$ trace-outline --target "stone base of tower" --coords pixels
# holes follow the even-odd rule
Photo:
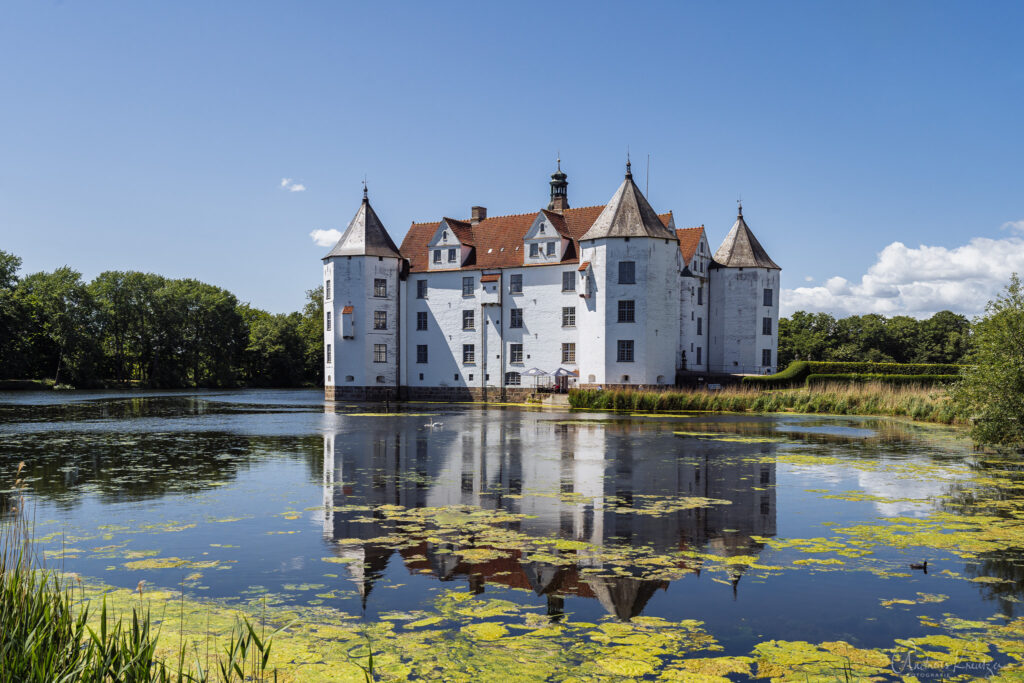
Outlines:
[[[390,400],[444,402],[525,402],[535,391],[527,388],[506,388],[503,396],[501,388],[491,387],[485,389],[478,387],[400,387],[358,386],[326,386],[325,391],[325,399],[329,401],[360,401],[379,402]]]
[[[400,400],[404,398],[403,391],[394,387],[368,386],[325,386],[325,399],[329,401],[367,401],[376,402]]]

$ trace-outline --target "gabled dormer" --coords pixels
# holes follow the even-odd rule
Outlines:
[[[429,270],[436,270],[457,269],[463,267],[471,256],[474,247],[472,229],[469,223],[449,218],[443,218],[428,244]]]
[[[556,263],[561,261],[571,242],[563,217],[552,211],[543,210],[538,213],[523,239],[523,261],[525,265]]]

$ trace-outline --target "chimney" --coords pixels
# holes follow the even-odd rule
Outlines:
[[[486,207],[477,206],[473,206],[471,209],[472,218],[471,219],[471,225],[475,225],[479,223],[487,218],[487,211]]]

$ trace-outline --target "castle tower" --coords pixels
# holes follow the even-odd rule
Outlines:
[[[709,329],[710,335],[709,372],[766,374],[775,372],[777,367],[780,268],[768,255],[745,222],[740,204],[736,222],[714,255],[710,271],[710,294]]]
[[[657,385],[674,383],[680,319],[678,280],[682,266],[678,240],[673,230],[664,224],[634,182],[628,161],[625,179],[589,229],[579,240],[584,297],[577,319],[581,352],[578,356],[580,383],[607,385]]]
[[[557,164],[557,171],[551,175],[550,188],[550,201],[546,209],[560,213],[569,208],[567,196],[567,174],[561,171],[559,158]]]
[[[400,364],[399,331],[399,283],[403,259],[369,202],[364,184],[362,204],[335,247],[323,258],[325,307],[324,334],[325,353],[324,364],[325,396],[327,400],[397,398]]]

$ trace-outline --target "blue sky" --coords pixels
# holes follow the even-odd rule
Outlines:
[[[1024,61],[1019,52],[1022,3],[870,2],[545,3],[137,2],[8,0],[0,17],[0,248],[23,256],[25,273],[70,264],[89,278],[106,269],[134,269],[201,279],[227,288],[256,306],[279,312],[300,308],[305,290],[319,283],[319,259],[327,250],[309,237],[313,230],[343,229],[358,207],[364,173],[374,206],[398,243],[411,221],[467,216],[472,204],[486,205],[491,215],[532,211],[546,204],[548,175],[560,150],[573,206],[604,204],[618,186],[628,146],[643,188],[647,154],[651,154],[650,201],[660,211],[672,210],[680,226],[705,224],[714,249],[731,226],[740,194],[748,222],[783,270],[783,313],[793,309],[923,314],[945,307],[976,314],[1014,271],[1024,272],[1024,213],[1019,166],[1024,138]]]

